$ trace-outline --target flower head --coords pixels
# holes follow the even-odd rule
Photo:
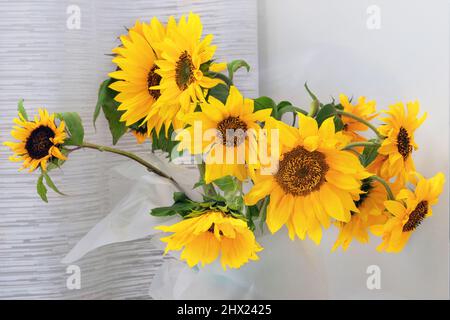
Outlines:
[[[343,222],[336,222],[336,224],[339,229],[339,235],[332,249],[334,252],[340,245],[345,252],[353,240],[363,243],[367,243],[369,240],[369,235],[368,231],[370,226],[384,223],[386,221],[386,217],[383,213],[384,209],[384,203],[387,199],[387,192],[383,186],[370,178],[363,180],[361,188],[364,193],[360,195],[360,199],[354,203],[359,210],[359,212],[352,212],[351,220],[347,223]]]
[[[419,119],[417,118],[419,111],[419,106],[418,102],[408,102],[406,113],[403,103],[398,103],[389,107],[389,110],[384,112],[389,116],[381,119],[386,123],[379,128],[380,133],[386,136],[381,146],[378,151],[380,155],[387,157],[380,169],[380,174],[383,178],[388,179],[396,177],[403,181],[410,173],[416,171],[412,157],[412,152],[418,148],[414,140],[414,133],[418,127],[422,124],[426,117],[426,113]]]
[[[118,70],[110,73],[109,76],[117,80],[110,85],[110,88],[118,92],[114,99],[120,103],[118,110],[124,111],[120,120],[130,126],[136,123],[141,124],[147,124],[151,131],[154,127],[158,132],[164,123],[158,114],[158,110],[154,105],[161,95],[160,90],[152,88],[159,85],[162,77],[157,73],[158,67],[155,63],[157,59],[161,59],[161,52],[155,47],[155,43],[163,41],[166,33],[166,28],[158,19],[153,18],[149,24],[137,21],[134,27],[128,30],[128,34],[120,36],[121,45],[112,50],[116,55],[112,61],[117,65]]]
[[[378,115],[376,112],[376,104],[374,100],[366,101],[366,98],[362,96],[358,98],[356,105],[351,104],[347,96],[343,94],[339,94],[339,99],[344,111],[348,113],[352,114],[366,121],[369,121],[373,119]],[[352,118],[345,116],[341,116],[341,119],[344,124],[343,131],[344,134],[352,138],[352,141],[365,141],[366,139],[357,132],[367,131],[368,127],[363,123]]]
[[[183,250],[181,254],[181,259],[186,261],[191,268],[199,263],[203,266],[211,263],[220,256],[221,263],[223,268],[239,268],[250,260],[258,260],[257,252],[261,251],[262,247],[256,242],[254,234],[248,227],[246,222],[240,219],[235,218],[220,211],[208,211],[198,216],[183,220],[171,226],[160,226],[156,228],[165,232],[172,232],[173,234],[160,240],[167,243],[166,252],[170,250]]]
[[[229,95],[225,104],[221,102],[213,97],[209,97],[208,102],[204,102],[200,104],[201,108],[201,112],[195,112],[185,117],[186,124],[191,125],[180,133],[177,137],[181,141],[179,149],[188,148],[191,154],[206,153],[205,181],[208,183],[221,177],[229,175],[236,177],[241,181],[247,178],[247,173],[246,162],[248,162],[250,145],[249,139],[249,135],[252,129],[255,130],[261,129],[259,123],[266,121],[270,117],[271,109],[265,109],[254,112],[254,103],[252,99],[244,99],[236,87],[231,85]],[[207,139],[203,140],[203,135],[197,136],[196,129],[199,124],[203,131],[210,130],[214,131],[214,136],[208,141]],[[230,153],[232,157],[227,158]],[[238,160],[242,157],[242,161]]]
[[[221,80],[210,78],[201,70],[201,66],[206,63],[210,63],[216,50],[216,46],[211,45],[213,35],[208,35],[201,39],[203,27],[198,15],[190,13],[188,17],[182,16],[177,24],[174,18],[170,16],[167,27],[167,34],[163,41],[156,44],[156,48],[161,51],[161,58],[156,61],[157,70],[155,71],[161,78],[160,84],[149,88],[161,91],[161,96],[157,104],[160,115],[166,125],[173,121],[182,119],[184,115],[194,111],[195,104],[190,102],[204,101],[205,89],[211,88],[222,82]]]
[[[360,199],[362,180],[371,176],[360,163],[358,158],[352,153],[341,150],[343,136],[339,133],[335,133],[333,118],[326,119],[319,128],[315,119],[299,114],[299,129],[290,127],[279,121],[273,120],[268,121],[265,127],[269,130],[278,129],[280,138],[279,159],[278,165],[271,174],[263,175],[257,172],[253,178],[254,186],[245,197],[245,202],[250,206],[269,195],[270,201],[267,210],[266,222],[270,231],[274,233],[286,224],[292,240],[297,235],[300,239],[304,239],[306,234],[317,243],[321,241],[322,231],[321,226],[329,227],[331,218],[344,222],[350,222],[352,212],[360,212],[354,203]]]
[[[35,117],[34,121],[29,121],[25,119],[23,115],[19,112],[19,118],[14,119],[15,126],[11,132],[12,136],[20,142],[5,142],[4,145],[9,146],[15,155],[10,157],[11,161],[17,162],[24,161],[21,169],[29,168],[30,173],[40,166],[43,171],[46,170],[48,161],[53,157],[63,160],[67,160],[60,150],[60,145],[63,144],[66,137],[64,120],[60,122],[59,127],[55,123],[55,114],[50,115],[46,109],[38,109],[39,117]]]
[[[412,191],[406,188],[401,190],[397,195],[395,200],[390,200],[383,202],[391,216],[385,224],[376,225],[371,227],[372,232],[377,235],[382,237],[382,242],[377,248],[378,251],[398,252],[402,250],[408,241],[413,232],[417,229],[424,219],[432,215],[432,206],[438,202],[438,198],[442,191],[446,179],[442,173],[439,173],[428,180],[421,177],[417,183],[415,190]]]

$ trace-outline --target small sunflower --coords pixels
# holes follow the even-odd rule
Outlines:
[[[354,203],[360,199],[362,180],[371,176],[360,163],[358,158],[352,153],[341,150],[342,135],[335,133],[333,118],[326,119],[319,128],[316,120],[310,117],[299,114],[299,129],[290,127],[279,121],[273,120],[267,121],[265,127],[269,130],[278,129],[280,138],[279,159],[278,167],[271,174],[263,175],[257,172],[253,177],[254,186],[245,197],[245,202],[249,205],[253,205],[268,195],[270,200],[267,210],[266,222],[270,231],[274,234],[286,223],[291,240],[297,235],[300,239],[304,239],[306,234],[316,243],[320,243],[322,235],[322,226],[327,228],[330,224],[330,217],[342,222],[350,222],[352,212],[360,212]]]
[[[382,144],[378,150],[379,154],[387,157],[386,161],[381,165],[380,174],[383,178],[388,179],[399,176],[400,180],[404,180],[410,173],[416,171],[412,157],[412,151],[418,148],[414,140],[414,133],[418,127],[422,124],[426,117],[426,113],[419,119],[417,118],[419,111],[419,106],[418,102],[407,102],[407,112],[405,113],[404,103],[398,103],[389,107],[389,110],[384,112],[389,116],[381,119],[386,123],[379,128],[380,133],[386,136]]]
[[[384,209],[384,203],[387,199],[387,193],[384,187],[380,184],[369,178],[362,181],[361,190],[365,192],[360,195],[359,200],[354,203],[359,210],[359,213],[352,212],[351,220],[347,223],[343,222],[336,222],[336,224],[339,229],[339,235],[332,249],[334,252],[340,245],[344,251],[345,251],[354,239],[362,243],[367,243],[369,240],[369,236],[368,231],[370,226],[380,224],[386,221],[386,217],[383,213]]]
[[[15,155],[10,157],[11,161],[17,162],[24,161],[21,169],[28,168],[30,173],[40,166],[43,171],[46,171],[48,161],[53,157],[66,161],[66,158],[59,149],[61,144],[63,144],[66,137],[64,121],[61,121],[59,127],[55,123],[55,114],[49,115],[48,111],[44,109],[38,109],[39,119],[36,115],[34,121],[27,121],[19,111],[19,118],[14,118],[14,123],[18,125],[14,127],[10,134],[20,142],[5,142],[4,145],[9,146]]]
[[[223,268],[239,268],[250,260],[258,260],[257,252],[261,251],[262,247],[257,243],[254,234],[248,227],[245,221],[238,219],[219,211],[209,211],[199,216],[183,220],[171,226],[160,226],[156,228],[165,232],[172,232],[173,234],[160,240],[167,243],[166,253],[170,250],[183,250],[181,254],[181,259],[186,261],[191,268],[199,263],[203,266],[211,263],[221,255],[221,263]]]
[[[201,39],[203,26],[198,15],[190,13],[187,20],[183,15],[177,24],[174,18],[170,16],[167,27],[167,35],[163,41],[158,43],[156,47],[162,52],[162,58],[156,61],[157,68],[156,73],[162,77],[160,84],[150,87],[156,90],[161,90],[161,96],[158,102],[159,114],[165,123],[169,123],[175,119],[182,119],[184,115],[194,111],[195,105],[190,102],[204,101],[204,89],[210,89],[223,81],[211,78],[205,75],[200,69],[202,64],[210,63],[216,50],[216,46],[210,45],[213,38],[211,34],[207,35],[203,40]],[[223,64],[218,64],[213,68],[216,72],[223,68]]]
[[[142,124],[145,122],[150,130],[155,128],[158,132],[163,124],[154,105],[161,95],[160,89],[150,89],[160,84],[161,76],[155,71],[159,68],[155,63],[156,60],[161,58],[161,52],[153,45],[157,42],[163,41],[166,33],[166,29],[158,19],[153,18],[149,24],[137,21],[127,34],[120,37],[121,45],[112,51],[117,55],[112,61],[117,65],[118,70],[110,73],[110,77],[117,80],[110,85],[110,88],[118,92],[114,99],[120,103],[118,110],[124,111],[121,117],[120,121],[126,122],[127,127],[136,123]]]
[[[259,123],[264,122],[270,117],[271,109],[265,109],[254,112],[254,103],[252,99],[244,98],[235,86],[231,86],[229,94],[225,105],[221,102],[213,97],[209,97],[209,101],[200,103],[201,108],[201,112],[195,112],[185,117],[186,124],[191,125],[180,133],[177,138],[182,141],[179,146],[180,150],[187,148],[191,154],[206,154],[205,182],[208,183],[225,176],[230,175],[235,177],[242,181],[247,178],[247,173],[246,162],[248,162],[250,144],[248,135],[251,131],[260,129]],[[203,141],[203,136],[197,137],[195,132],[196,128],[200,123],[203,131],[210,130],[215,130],[214,141]],[[232,159],[227,158],[227,155],[232,155]]]
[[[359,97],[356,105],[352,105],[346,95],[340,93],[339,99],[344,111],[352,114],[364,120],[369,121],[377,117],[376,108],[376,104],[374,100],[366,101],[366,97]],[[366,125],[352,118],[345,116],[341,116],[341,119],[344,124],[343,131],[344,134],[352,138],[352,141],[365,141],[365,138],[358,134],[358,132],[365,131],[369,129]]]
[[[438,202],[438,198],[442,191],[445,180],[445,176],[441,173],[439,173],[432,178],[427,180],[422,177],[418,181],[414,192],[406,188],[401,190],[397,195],[395,200],[389,200],[384,203],[385,207],[392,215],[385,224],[376,225],[371,227],[372,232],[378,236],[382,236],[382,242],[377,248],[378,251],[394,252],[400,252],[405,246],[413,232],[421,223],[425,218],[432,215],[432,206]]]
[[[131,133],[135,136],[137,143],[140,144],[144,143],[148,138],[148,132],[146,126],[139,126],[135,128],[130,128]]]

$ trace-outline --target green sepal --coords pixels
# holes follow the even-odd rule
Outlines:
[[[234,60],[227,64],[227,66],[229,77],[230,80],[233,81],[234,73],[241,68],[243,68],[244,67],[247,71],[248,73],[250,70],[250,65],[245,61],[241,59],[239,60]]]
[[[126,133],[128,129],[125,124],[126,123],[119,120],[124,112],[117,110],[120,104],[114,99],[117,94],[118,93],[109,87],[109,86],[117,80],[110,78],[102,82],[99,89],[97,103],[94,111],[93,118],[94,126],[100,112],[100,108],[102,110],[108,122],[110,131],[112,136],[112,140],[113,145],[117,144],[120,138]]]
[[[24,119],[28,121],[29,120],[26,110],[24,106],[24,100],[22,99],[21,98],[18,102],[18,112]]]
[[[57,114],[57,117],[65,122],[66,128],[69,134],[69,138],[64,141],[64,145],[72,145],[79,146],[83,144],[84,138],[84,130],[83,126],[82,121],[78,113],[74,112],[64,112]]]
[[[37,180],[37,184],[36,186],[38,195],[39,195],[44,202],[48,203],[47,194],[47,189],[44,184],[43,182],[44,176],[42,173]]]
[[[365,146],[363,151],[361,155],[360,156],[360,161],[363,166],[366,167],[372,163],[374,161],[378,154],[378,150],[380,146],[381,145],[375,145],[371,146]],[[378,142],[378,140],[376,139],[370,139],[369,142]]]

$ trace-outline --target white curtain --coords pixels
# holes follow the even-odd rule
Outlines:
[[[92,116],[100,83],[114,67],[108,54],[118,43],[117,37],[125,32],[124,27],[131,26],[137,18],[145,22],[156,16],[164,20],[170,15],[178,16],[191,10],[201,15],[205,33],[214,33],[218,60],[245,59],[252,67],[251,72],[237,75],[236,82],[244,93],[252,97],[257,96],[258,80],[257,37],[257,15],[256,0],[163,1],[151,0],[132,1],[114,0],[86,0],[70,1],[42,0],[38,1],[26,0],[12,1],[0,0],[0,111],[0,138],[1,142],[10,140],[9,134],[19,98],[24,98],[29,113],[43,106],[54,112],[75,111],[81,115],[85,126],[87,140],[110,145],[111,140],[106,122],[100,116],[95,133],[92,124]],[[9,150],[1,145],[0,170],[0,299],[27,299],[32,298],[55,299],[101,299],[148,298],[148,288],[155,271],[163,262],[161,250],[152,246],[148,238],[136,241],[110,245],[92,252],[75,263],[81,268],[81,290],[69,290],[66,286],[66,266],[59,262],[78,241],[100,220],[107,214],[125,191],[118,177],[108,169],[125,161],[119,157],[92,151],[75,152],[60,171],[51,172],[55,182],[67,196],[62,197],[49,191],[49,204],[42,203],[35,191],[37,175],[17,171],[18,164],[8,162]],[[80,29],[67,28],[67,8],[74,3],[80,9],[81,17]],[[149,145],[137,146],[133,137],[125,136],[118,147],[142,153],[149,150]]]

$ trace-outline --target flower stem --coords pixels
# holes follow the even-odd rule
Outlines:
[[[377,136],[379,138],[382,140],[386,138],[385,136],[381,134],[375,126],[369,122],[351,113],[349,113],[345,111],[337,109],[336,112],[338,114],[347,117],[351,118],[362,123],[372,130]]]
[[[137,162],[146,167],[149,171],[154,173],[160,176],[168,179],[172,181],[177,187],[181,188],[175,180],[170,176],[160,170],[155,166],[136,155],[130,152],[106,146],[99,145],[87,142],[86,142],[79,146],[83,148],[95,149],[101,152],[108,152],[120,155],[131,159]]]
[[[206,183],[202,185],[203,190],[206,196],[208,196],[212,197],[216,195],[217,195],[217,193],[213,185],[211,184],[206,184]],[[205,164],[203,163],[197,165],[200,173],[200,177],[203,181],[204,180],[205,174]]]
[[[351,143],[345,146],[342,150],[350,150],[355,147],[364,146],[379,146],[380,144],[378,143],[366,141],[360,141],[362,142],[357,142]]]
[[[395,200],[395,198],[391,189],[389,185],[385,180],[380,177],[376,175],[370,177],[372,178],[372,179],[377,181],[383,185],[387,192],[389,200]]]

